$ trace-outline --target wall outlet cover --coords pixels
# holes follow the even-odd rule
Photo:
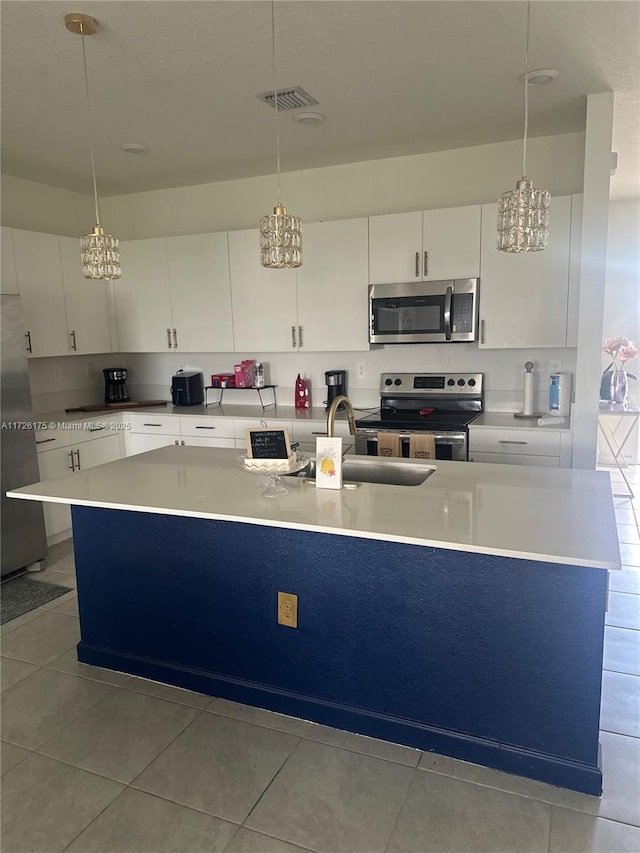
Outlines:
[[[293,628],[298,628],[298,596],[295,594],[278,591],[278,624]]]

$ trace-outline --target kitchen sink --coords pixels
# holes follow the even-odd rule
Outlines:
[[[404,486],[414,486],[421,485],[436,469],[417,462],[406,460],[383,460],[376,457],[345,458],[342,466],[343,482],[370,483]],[[316,460],[311,460],[309,466],[297,476],[303,477],[313,484],[316,476]]]

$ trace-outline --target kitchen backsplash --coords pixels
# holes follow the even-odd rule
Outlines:
[[[265,363],[268,382],[277,385],[277,399],[280,404],[293,405],[294,380],[299,372],[310,381],[313,406],[322,405],[326,397],[325,370],[346,369],[348,376],[348,394],[357,408],[376,407],[379,403],[379,379],[382,372],[404,371],[409,372],[483,372],[485,376],[486,409],[493,411],[518,411],[522,406],[524,363],[530,359],[535,365],[536,409],[546,411],[548,398],[548,377],[552,367],[575,373],[576,350],[572,349],[508,350],[480,350],[475,344],[385,346],[368,352],[331,353],[303,353],[120,354],[34,359],[29,362],[34,412],[43,412],[102,401],[104,388],[102,367],[124,366],[129,370],[128,389],[133,399],[170,399],[171,376],[180,368],[202,371],[207,385],[212,373],[233,372],[233,365],[245,358],[254,358]],[[248,392],[228,390],[225,394],[225,404],[250,404],[254,399]]]

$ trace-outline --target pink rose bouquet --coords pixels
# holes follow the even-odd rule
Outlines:
[[[640,349],[636,346],[634,342],[625,337],[618,337],[605,339],[602,346],[603,351],[610,355],[612,359],[612,363],[606,368],[605,373],[612,368],[616,370],[623,369],[623,365],[628,361],[637,358],[640,354]],[[636,377],[629,374],[634,380]]]

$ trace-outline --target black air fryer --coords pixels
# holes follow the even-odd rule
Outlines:
[[[172,396],[172,402],[174,406],[188,406],[201,405],[204,401],[203,374],[200,372],[178,371],[172,378],[171,392]]]

